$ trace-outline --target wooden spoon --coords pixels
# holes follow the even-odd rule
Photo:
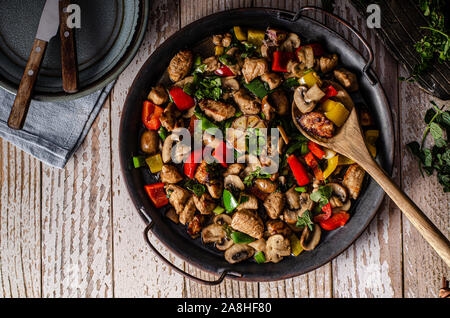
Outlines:
[[[298,121],[302,114],[293,102],[292,107],[292,117],[295,124],[299,131],[310,140],[320,145],[345,156],[354,161],[359,165],[379,184],[426,240],[435,250],[445,262],[450,267],[450,242],[405,193],[397,186],[386,172],[377,164],[368,151],[359,123],[357,113],[354,107],[350,113],[349,117],[343,126],[339,129],[337,134],[331,138],[323,138],[312,136],[302,129]]]

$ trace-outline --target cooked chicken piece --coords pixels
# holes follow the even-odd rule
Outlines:
[[[261,80],[265,82],[269,85],[270,90],[272,90],[276,88],[281,84],[283,79],[278,74],[274,73],[266,73],[261,76]]]
[[[161,182],[166,183],[174,184],[179,182],[183,180],[182,176],[174,166],[170,165],[163,165],[160,176],[161,176]]]
[[[262,99],[261,108],[261,112],[264,114],[265,120],[269,121],[273,119],[274,115],[273,115],[276,111],[274,107],[272,107],[270,97],[271,96],[267,95]]]
[[[297,56],[299,61],[305,69],[309,69],[314,67],[314,53],[312,48],[308,46],[305,46],[303,47],[297,51]]]
[[[289,104],[288,99],[286,95],[283,90],[280,89],[270,94],[270,97],[273,103],[272,103],[274,108],[275,106],[276,112],[280,115],[284,115],[288,114],[289,110]]]
[[[202,214],[211,214],[215,207],[216,207],[216,203],[208,193],[203,193],[201,197],[199,197],[195,195],[193,197],[195,205],[198,211]]]
[[[161,105],[168,101],[168,95],[166,89],[161,85],[157,85],[156,87],[152,88],[147,98],[153,103],[157,105]]]
[[[261,56],[267,60],[271,62],[273,53],[275,47],[273,46],[269,46],[268,44],[264,43],[263,44],[261,47]]]
[[[284,194],[280,192],[273,192],[266,198],[264,202],[264,206],[266,210],[267,215],[272,219],[277,219],[280,215],[285,205],[285,201],[286,201]]]
[[[182,211],[180,212],[179,217],[179,222],[184,225],[187,223],[188,223],[193,219],[196,209],[196,208],[193,197],[191,196],[187,201],[184,206]]]
[[[238,211],[233,214],[231,226],[234,230],[239,231],[246,234],[251,236],[257,239],[263,238],[264,227],[263,223],[260,217],[256,213],[245,210],[241,210],[243,211]]]
[[[334,126],[332,122],[325,117],[322,113],[316,112],[312,112],[303,115],[300,119],[299,123],[304,130],[317,136],[322,137],[329,138],[333,137],[334,131]]]
[[[217,199],[221,198],[223,191],[223,181],[219,180],[213,180],[208,183],[210,184],[206,184],[206,186],[212,198]]]
[[[246,58],[242,69],[242,73],[244,77],[246,82],[249,83],[254,79],[268,72],[269,69],[268,64],[266,60],[262,58]]]
[[[236,209],[237,211],[246,210],[257,210],[258,208],[258,200],[254,195],[246,194],[242,194],[240,197],[239,202],[241,202]],[[243,199],[246,197],[248,199]]]
[[[222,45],[223,47],[227,47],[231,45],[232,39],[232,35],[230,33],[226,33],[223,38],[222,41]]]
[[[180,51],[180,52],[174,56],[170,62],[168,69],[169,77],[173,82],[177,82],[183,79],[189,72],[192,66],[193,62],[193,55],[190,50]]]
[[[296,186],[294,186],[288,190],[285,194],[286,196],[286,200],[288,205],[291,210],[295,210],[300,209],[300,196],[299,192],[295,191]]]
[[[241,89],[234,93],[233,96],[234,100],[239,107],[242,112],[243,113],[247,115],[254,115],[259,114],[260,110],[260,105],[257,99],[253,98],[249,95],[245,89],[241,88]]]
[[[234,47],[229,48],[225,53],[228,55],[233,56],[237,53],[239,52],[239,48],[234,46]]]
[[[301,64],[295,60],[291,60],[289,61],[288,62],[286,67],[287,71],[287,73],[286,74],[290,76],[288,77],[302,77],[304,73],[304,69],[305,70],[302,64]]]
[[[268,232],[270,236],[278,234],[280,234],[284,236],[288,236],[292,233],[290,229],[283,221],[279,220],[270,220],[266,222],[266,227]]]
[[[235,163],[230,165],[229,165],[227,169],[223,175],[225,177],[227,177],[229,175],[239,175],[245,167],[243,164],[239,163]]]
[[[168,130],[169,132],[174,130],[175,128],[182,127],[182,122],[180,119],[181,113],[178,109],[174,103],[169,103],[169,104],[164,110],[160,117],[160,121],[162,126]]]
[[[219,63],[218,58],[214,57],[216,56],[212,56],[208,58],[207,58],[202,61],[202,63],[206,65],[205,72],[208,73],[212,73],[218,69],[219,67]]]
[[[222,80],[222,87],[230,90],[235,91],[239,90],[240,86],[239,82],[238,82],[234,76],[229,76],[227,77],[223,77]]]
[[[170,184],[165,187],[167,195],[169,196],[169,203],[174,207],[177,214],[179,214],[183,211],[185,203],[189,199],[190,195],[190,192],[178,186]]]
[[[193,237],[197,237],[201,231],[202,230],[205,219],[205,216],[201,215],[195,215],[189,223],[188,225],[187,232],[187,233]]]
[[[331,56],[322,56],[320,59],[320,68],[323,73],[327,73],[331,71],[337,66],[338,62],[338,58],[336,54],[332,54]]]
[[[206,115],[219,122],[223,121],[232,117],[235,115],[235,109],[232,105],[221,102],[208,99],[204,99],[199,102],[199,106],[201,110],[205,112]]]
[[[299,47],[300,47],[301,42],[300,39],[297,34],[293,33],[289,33],[286,39],[281,45],[280,47],[281,51],[292,52],[293,52]]]
[[[336,78],[344,87],[348,92],[354,92],[358,90],[359,89],[359,85],[355,74],[343,68],[338,69],[334,70],[334,75]]]
[[[358,197],[361,189],[365,174],[365,172],[359,165],[355,164],[354,164],[349,167],[344,176],[342,184],[347,188],[351,197],[352,198],[356,200]]]
[[[264,42],[269,46],[279,46],[282,42],[286,40],[287,34],[287,32],[279,29],[272,28],[268,27],[266,31],[267,40]]]
[[[176,224],[180,223],[179,222],[179,218],[178,213],[177,215],[174,208],[170,208],[166,213],[165,216],[170,219],[170,220]]]
[[[212,38],[213,44],[217,46],[222,46],[223,35],[221,34],[217,34],[219,35],[213,35]]]
[[[293,210],[287,209],[283,211],[283,215],[279,217],[288,224],[296,224],[296,221],[297,223],[299,213],[298,210]]]
[[[235,64],[226,66],[232,71],[232,73],[235,75],[241,75],[242,73],[241,68],[242,70],[242,65],[238,63]]]

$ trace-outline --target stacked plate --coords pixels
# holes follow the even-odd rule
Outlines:
[[[79,91],[74,94],[68,94],[64,92],[62,86],[60,46],[59,36],[54,37],[50,42],[41,67],[32,98],[43,101],[53,101],[75,99],[89,94],[102,88],[115,79],[131,61],[135,55],[142,41],[147,24],[149,5],[149,0],[104,0],[100,1],[84,0],[76,0],[71,3],[78,5],[80,10],[80,28],[75,29],[75,37],[78,63]],[[0,0],[0,87],[16,94],[32,46],[45,0]]]

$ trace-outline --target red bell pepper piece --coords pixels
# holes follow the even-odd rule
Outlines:
[[[319,159],[321,159],[324,157],[325,153],[320,146],[312,141],[309,141],[308,143],[308,147],[311,152]]]
[[[214,73],[217,75],[225,77],[228,76],[234,76],[235,74],[233,72],[228,66],[224,65],[223,66],[216,70]]]
[[[312,169],[317,180],[323,181],[324,180],[323,175],[323,173],[319,166],[317,161],[314,156],[312,152],[309,152],[304,158],[308,166]]]
[[[328,203],[322,207],[322,213],[315,216],[314,217],[314,222],[318,223],[323,222],[327,220],[331,217],[332,212],[331,205],[332,204]]]
[[[308,184],[310,181],[306,170],[300,162],[295,156],[296,155],[292,155],[288,157],[287,161],[296,179],[299,186],[303,186]]]
[[[312,43],[314,44],[310,44],[299,47],[296,51],[296,54],[301,48],[306,47],[311,47],[313,50],[314,56],[317,57],[323,56],[325,53],[325,52],[321,44],[319,43]]]
[[[149,101],[145,101],[143,107],[142,116],[142,120],[144,124],[148,129],[152,130],[156,130],[160,128],[161,124],[159,119],[163,111],[164,110],[160,107],[154,104]]]
[[[184,166],[184,172],[186,176],[190,178],[194,178],[195,172],[198,166],[201,161],[203,152],[203,149],[200,148],[193,151],[191,153],[187,160],[185,161]]]
[[[225,168],[229,167],[228,166],[226,162],[226,158],[232,158],[233,155],[231,151],[233,150],[229,148],[228,148],[225,141],[224,143],[223,140],[216,148],[213,153],[212,156]]]
[[[156,208],[160,208],[168,204],[169,202],[164,189],[164,184],[162,183],[155,183],[157,184],[145,185],[145,187],[144,187],[146,191],[153,203]]]
[[[319,223],[322,228],[327,231],[331,231],[343,226],[346,224],[350,217],[348,213],[344,211],[341,211],[333,214],[332,217],[325,221]]]
[[[323,103],[324,102],[330,98],[336,96],[338,93],[336,89],[331,85],[329,85],[325,90],[325,94],[326,94],[320,101],[319,103]]]
[[[194,100],[191,96],[186,93],[185,93],[183,89],[179,87],[173,87],[170,91],[169,93],[178,109],[181,111],[183,111],[191,108],[195,105],[195,101]]]
[[[287,65],[289,61],[294,59],[294,53],[292,52],[275,51],[273,54],[272,69],[272,71],[281,72],[287,72]]]

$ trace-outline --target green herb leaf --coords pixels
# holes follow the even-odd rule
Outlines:
[[[303,216],[298,216],[297,219],[296,227],[303,227],[308,226],[308,227],[312,232],[314,223],[312,221],[311,216],[311,212],[310,210],[306,210],[302,215]]]

